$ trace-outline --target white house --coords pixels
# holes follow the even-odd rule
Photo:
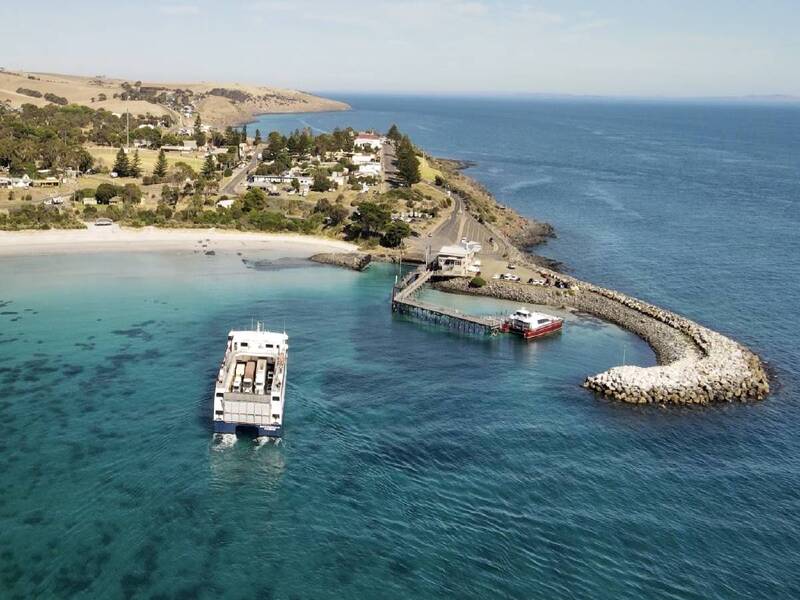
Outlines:
[[[23,189],[31,187],[31,183],[33,183],[27,173],[21,177],[0,177],[0,186],[3,186],[13,188],[19,188]]]
[[[372,162],[376,159],[372,154],[368,154],[354,153],[350,160],[355,166]]]
[[[277,184],[290,184],[295,178],[301,186],[311,186],[313,183],[313,176],[296,175],[290,172],[286,172],[279,175],[251,175],[248,179],[248,187],[258,187],[268,189]]]
[[[362,132],[357,134],[354,143],[355,147],[369,146],[374,150],[379,150],[383,144],[383,138],[375,133]]]
[[[233,204],[235,200],[233,199],[224,199],[226,200],[221,200],[216,203],[216,206],[223,208],[229,209]]]
[[[347,175],[342,172],[332,172],[329,178],[338,188],[344,186],[347,180]]]
[[[475,246],[468,242],[462,244],[443,246],[438,253],[436,261],[438,270],[446,274],[457,276],[471,276],[480,271],[480,261],[475,258]]]
[[[356,177],[381,177],[382,172],[382,168],[380,163],[373,162],[360,165],[356,174]]]

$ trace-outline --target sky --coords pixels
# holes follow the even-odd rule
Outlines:
[[[0,66],[10,69],[117,77],[155,81],[210,81],[252,83],[313,91],[469,94],[560,94],[662,97],[699,97],[785,94],[800,95],[800,0],[406,0],[178,0],[46,1],[0,0]]]

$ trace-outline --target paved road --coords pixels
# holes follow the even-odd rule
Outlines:
[[[229,182],[222,187],[220,191],[221,194],[230,195],[237,195],[237,186],[244,181],[249,172],[253,169],[257,167],[262,146],[257,146],[254,151],[253,157],[248,164],[243,167],[233,175]]]
[[[384,191],[388,191],[392,185],[395,185],[398,177],[398,171],[395,165],[396,155],[394,142],[391,140],[387,140],[383,146],[381,152],[381,159],[383,172],[384,186]]]
[[[425,235],[407,241],[411,254],[423,259],[427,249],[431,258],[442,246],[459,243],[462,238],[480,243],[482,247],[479,256],[484,259],[491,259],[502,260],[507,249],[504,243],[496,238],[491,230],[466,211],[463,200],[460,196],[453,194],[453,209],[449,217],[434,229],[429,236]]]

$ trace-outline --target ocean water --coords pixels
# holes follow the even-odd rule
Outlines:
[[[477,161],[471,172],[511,207],[554,223],[560,236],[539,251],[564,261],[571,272],[669,306],[742,340],[765,356],[775,373],[776,391],[765,403],[692,409],[623,406],[598,399],[578,387],[584,376],[621,363],[654,364],[650,349],[631,334],[594,319],[570,315],[563,334],[538,342],[466,336],[392,316],[387,305],[395,268],[377,264],[363,274],[317,266],[280,251],[258,254],[132,253],[0,258],[0,415],[4,434],[0,441],[0,597],[167,598],[795,598],[800,596],[800,455],[794,306],[800,278],[797,248],[800,110],[776,107],[354,97],[352,112],[263,118],[260,130],[345,125],[383,127],[395,121],[432,153]],[[259,318],[290,335],[286,433],[280,444],[215,444],[210,431],[209,400],[226,333]],[[507,310],[509,304],[426,292],[427,297],[477,314]],[[243,259],[262,260],[254,270]]]

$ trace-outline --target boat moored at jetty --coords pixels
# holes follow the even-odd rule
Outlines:
[[[503,332],[516,334],[526,339],[533,339],[557,332],[561,330],[563,323],[563,319],[542,313],[532,312],[524,308],[520,308],[505,319],[501,329]]]
[[[213,402],[213,424],[215,433],[235,433],[239,431],[251,431],[258,437],[278,437],[282,436],[287,368],[288,336],[284,333],[265,331],[259,322],[255,330],[229,331],[225,355],[216,380]]]

